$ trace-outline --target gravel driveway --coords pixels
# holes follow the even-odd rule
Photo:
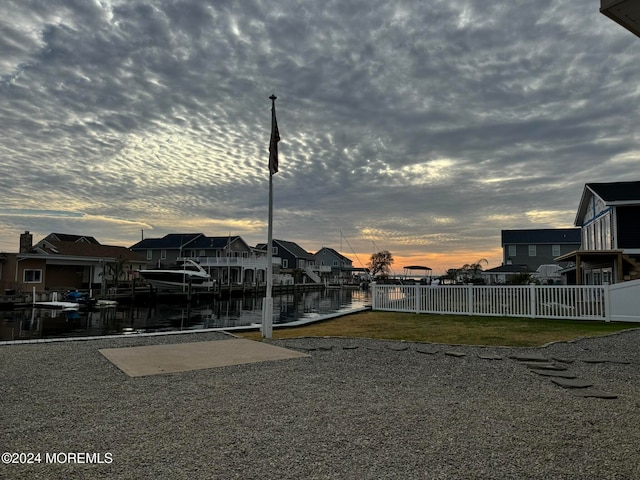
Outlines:
[[[307,352],[310,357],[133,378],[126,376],[97,351],[102,348],[226,339],[222,332],[0,346],[1,451],[25,454],[2,458],[19,462],[0,465],[0,478],[13,479],[547,479],[640,479],[640,329],[608,336],[556,344],[537,349],[489,348],[352,339],[308,338],[269,341],[274,345]],[[537,355],[592,386],[589,390],[564,388],[529,365]],[[586,391],[605,393],[614,398],[583,397]]]

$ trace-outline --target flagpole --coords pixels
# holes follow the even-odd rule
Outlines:
[[[273,95],[269,97],[272,101],[272,127],[270,145],[269,176],[269,195],[268,218],[267,266],[266,279],[266,295],[263,302],[261,332],[263,338],[272,338],[273,310],[273,302],[272,293],[273,281],[272,277],[273,269],[272,261],[273,251],[273,174],[278,171],[277,161],[277,144],[279,137],[275,114],[275,102],[277,96]]]

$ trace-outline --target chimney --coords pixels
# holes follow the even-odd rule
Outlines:
[[[27,253],[31,252],[33,245],[33,238],[32,233],[31,235],[29,231],[25,231],[25,233],[21,234],[20,237],[20,242],[19,253]]]

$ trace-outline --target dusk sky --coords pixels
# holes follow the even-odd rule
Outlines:
[[[142,239],[173,233],[203,233],[210,236],[241,235],[251,246],[267,240],[268,150],[271,122],[270,94],[275,94],[280,136],[280,172],[274,175],[274,238],[293,241],[312,253],[324,246],[335,248],[362,266],[374,251],[389,250],[396,259],[392,269],[399,274],[406,265],[426,265],[436,273],[486,258],[490,268],[501,264],[500,231],[506,229],[572,227],[585,182],[640,181],[640,39],[599,13],[600,1],[551,0],[491,2],[477,0],[217,1],[4,0],[0,22],[0,192],[0,251],[17,252],[20,232],[31,231],[36,242],[51,232],[91,235],[104,244],[130,246]]]

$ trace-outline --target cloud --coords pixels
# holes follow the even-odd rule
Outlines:
[[[638,40],[594,9],[555,0],[519,1],[490,5],[474,0],[381,2],[217,2],[152,0],[87,2],[56,0],[45,2],[10,2],[0,22],[4,34],[0,40],[0,112],[3,208],[16,214],[4,213],[0,249],[14,250],[21,230],[91,234],[104,243],[134,244],[143,228],[148,237],[185,230],[215,235],[240,234],[251,244],[266,240],[270,95],[275,92],[280,134],[281,171],[274,177],[274,234],[313,251],[324,245],[337,248],[344,236],[361,257],[371,253],[372,242],[402,257],[459,261],[461,252],[468,252],[467,264],[500,247],[500,229],[571,227],[584,182],[629,180],[638,165]],[[491,267],[502,260],[494,253]]]

